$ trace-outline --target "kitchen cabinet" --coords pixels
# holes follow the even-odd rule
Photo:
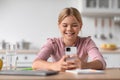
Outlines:
[[[27,51],[23,50],[25,51],[19,51],[17,55],[17,67],[31,67],[32,65],[32,63],[36,56],[37,56],[38,50],[33,50],[29,51],[25,50]],[[118,50],[112,51],[104,50],[100,50],[100,51],[102,54],[107,64],[107,68],[116,68],[114,67],[118,68],[119,67],[120,69],[120,49]],[[6,59],[5,52],[3,51],[1,52],[0,53],[0,57],[3,61],[4,62],[3,67],[5,67]],[[51,62],[53,60],[50,58],[47,60]],[[90,58],[89,61],[91,61]]]
[[[116,68],[120,67],[120,53],[103,53],[103,56],[106,62],[107,66],[107,68]]]
[[[104,50],[100,49],[100,53],[101,52],[103,56],[105,61],[106,61],[106,67],[109,68],[120,68],[120,49],[114,50]],[[89,57],[88,59],[89,63],[91,60]]]
[[[17,57],[17,67],[31,67],[32,65],[32,63],[36,56],[36,54],[32,53],[34,54],[18,54]]]
[[[17,56],[17,67],[31,67],[32,65],[33,60],[34,60],[37,55],[38,50],[34,50],[28,51],[30,50],[26,51],[28,50],[23,50],[22,52],[22,50],[18,52],[16,56]],[[3,67],[5,67],[6,60],[6,56],[4,51],[1,51],[0,53],[0,57],[3,61],[4,65],[3,63]]]
[[[79,0],[79,7],[81,12],[83,16],[118,16],[116,15],[120,16],[120,0]]]

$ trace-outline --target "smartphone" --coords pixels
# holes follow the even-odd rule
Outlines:
[[[77,52],[77,48],[75,47],[66,47],[65,50],[65,54],[68,55],[76,54]]]
[[[77,54],[77,47],[66,47],[65,50],[65,54],[70,56],[70,58],[66,59],[66,61],[70,61],[75,59],[75,57],[72,57],[72,55]]]

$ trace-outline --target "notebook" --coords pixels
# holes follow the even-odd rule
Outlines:
[[[58,71],[54,71],[42,70],[1,70],[0,73],[0,75],[15,75],[28,76],[43,76],[54,75],[60,73]]]
[[[104,70],[100,70],[88,69],[77,69],[73,70],[66,70],[66,72],[68,72],[78,74],[103,74],[104,72]]]

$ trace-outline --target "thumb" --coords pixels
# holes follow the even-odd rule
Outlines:
[[[64,61],[66,61],[67,58],[69,58],[69,55],[64,55],[66,56],[63,56],[61,60]]]

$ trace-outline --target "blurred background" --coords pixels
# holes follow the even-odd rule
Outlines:
[[[91,36],[92,38],[95,42],[98,47],[100,47],[101,44],[107,43],[111,43],[117,45],[118,48],[120,45],[120,36],[119,38],[120,30],[120,0],[0,0],[0,48],[1,50],[5,49],[5,43],[9,42],[18,44],[19,49],[33,50],[37,50],[45,43],[47,38],[58,37],[60,37],[61,36],[59,31],[58,28],[57,22],[59,13],[63,8],[68,7],[74,7],[78,9],[81,12],[83,21],[83,25],[82,30],[79,35],[80,36]],[[37,51],[28,52],[22,51],[19,53],[37,53]],[[25,56],[24,55],[24,59],[26,60],[29,58]],[[120,62],[119,64],[119,66],[117,62],[117,67],[120,66]],[[118,49],[117,54],[118,52],[119,54],[120,52]],[[30,63],[33,59],[33,58],[32,56],[31,60]],[[106,53],[106,51],[103,51],[103,53]],[[118,58],[120,59],[120,54]],[[1,57],[4,59],[4,56]],[[115,53],[117,53],[116,52],[111,52]],[[109,53],[111,53],[110,50]]]
[[[120,0],[75,0],[0,0],[0,42],[4,41],[7,42],[20,42],[24,40],[31,43],[31,48],[40,48],[42,44],[46,41],[47,38],[54,37],[59,37],[60,35],[58,28],[57,22],[58,18],[58,15],[61,10],[66,7],[76,7],[82,14],[83,22],[83,26],[82,31],[80,34],[80,36],[92,36],[95,40],[96,44],[98,44],[98,45],[104,42],[112,42],[118,44],[120,44],[120,41],[115,42],[117,41],[115,40],[120,40],[119,36],[120,30]],[[106,38],[107,39],[103,39],[99,37],[103,34]],[[109,31],[112,35],[112,38],[109,38]],[[98,38],[93,37],[95,36],[96,34]],[[97,19],[97,24],[95,24],[95,22]],[[102,19],[104,24],[101,23]],[[113,29],[109,30],[111,26],[112,28]],[[109,21],[110,23],[112,25],[109,25]],[[96,28],[97,26],[97,30]]]

